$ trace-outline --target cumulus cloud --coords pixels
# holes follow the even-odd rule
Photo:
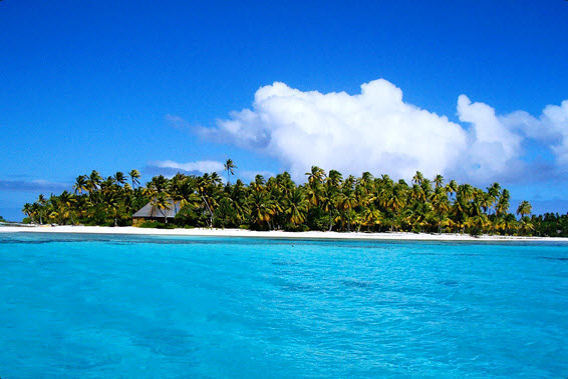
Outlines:
[[[300,179],[313,163],[327,169],[337,169],[348,174],[359,174],[363,171],[370,171],[375,174],[387,173],[395,177],[409,178],[417,169],[429,176],[440,173],[454,177],[480,182],[502,178],[511,178],[531,168],[524,159],[524,144],[527,139],[541,139],[555,155],[558,162],[568,164],[568,100],[559,106],[548,105],[538,119],[521,110],[507,115],[498,115],[493,107],[480,102],[472,102],[466,95],[460,95],[457,102],[457,115],[460,123],[452,122],[444,115],[439,115],[404,101],[402,90],[386,80],[381,79],[362,84],[360,94],[351,95],[344,92],[321,93],[317,91],[300,91],[280,82],[262,87],[257,91],[251,108],[232,112],[228,119],[218,121],[215,127],[201,129],[205,136],[223,139],[242,147],[258,150],[275,157],[289,168],[296,179]]]
[[[469,131],[467,148],[461,153],[465,156],[461,167],[471,178],[483,180],[501,174],[521,164],[515,160],[522,154],[521,146],[522,137],[509,129],[497,116],[494,109],[486,104],[477,102],[473,104],[465,94],[458,97],[457,111],[460,121],[468,123],[472,126]]]
[[[253,108],[231,113],[231,119],[219,121],[216,128],[207,130],[207,134],[228,136],[239,145],[263,150],[273,155],[290,167],[295,177],[300,177],[313,163],[328,169],[334,168],[346,173],[359,174],[363,171],[388,172],[404,177],[410,176],[417,168],[429,175],[446,170],[458,159],[467,142],[467,134],[458,124],[450,122],[445,116],[440,116],[404,102],[401,90],[386,80],[377,80],[361,85],[361,94],[351,95],[344,92],[323,94],[317,91],[303,92],[278,82],[261,88],[256,92]]]
[[[148,168],[151,173],[158,174],[159,173],[170,176],[180,171],[193,174],[209,173],[223,171],[224,167],[222,162],[209,160],[181,163],[169,160],[164,161],[155,161],[150,163]]]

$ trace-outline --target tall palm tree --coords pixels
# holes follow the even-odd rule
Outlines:
[[[231,160],[233,159],[227,159],[224,165],[224,168],[227,173],[227,184],[230,185],[230,176],[233,175],[234,175],[234,169],[238,168],[237,167],[233,161]]]
[[[496,212],[497,216],[507,215],[510,205],[510,194],[508,190],[504,188],[499,197],[496,207]]]
[[[490,203],[490,209],[496,207],[496,203],[499,197],[501,189],[501,187],[499,183],[495,182],[491,186],[487,188],[487,191],[488,199]]]
[[[118,219],[120,214],[120,210],[121,204],[119,197],[114,193],[110,193],[106,198],[105,203],[107,211],[107,213],[111,215],[112,216],[113,224],[116,228],[118,225]]]
[[[215,184],[211,176],[204,174],[197,182],[197,191],[209,215],[209,227],[213,226],[214,213],[213,212],[214,207],[217,203],[215,197]]]

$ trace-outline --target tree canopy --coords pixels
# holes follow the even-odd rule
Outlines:
[[[155,176],[144,186],[140,185],[140,173],[135,169],[126,174],[118,172],[105,179],[96,171],[77,177],[72,193],[67,191],[47,197],[41,194],[36,202],[25,204],[23,211],[27,216],[26,222],[44,223],[98,225],[132,225],[132,214],[149,202],[160,209],[166,209],[172,200],[179,203],[181,209],[169,227],[218,227],[297,231],[315,230],[354,231],[460,232],[474,234],[487,233],[509,235],[568,235],[568,217],[554,214],[531,216],[531,204],[526,201],[521,202],[516,210],[518,218],[510,210],[510,193],[496,182],[484,189],[467,184],[460,184],[453,180],[447,181],[439,174],[431,180],[417,171],[410,183],[401,180],[395,181],[387,175],[376,177],[365,171],[360,177],[344,176],[336,170],[325,171],[314,165],[306,175],[306,183],[297,185],[287,171],[267,179],[258,174],[248,185],[239,179],[230,184],[230,177],[237,167],[230,158],[225,165],[227,182],[223,183],[217,172],[200,176],[178,174],[170,178]]]

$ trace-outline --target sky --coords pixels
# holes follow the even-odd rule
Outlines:
[[[45,194],[71,190],[75,177],[95,169],[105,176],[138,168],[146,181],[157,173],[218,171],[227,157],[237,162],[237,176],[248,182],[258,173],[269,176],[287,169],[299,183],[312,164],[358,176],[362,171],[408,179],[416,170],[485,187],[497,181],[511,190],[513,201],[530,200],[535,212],[568,212],[568,4],[566,0],[390,1],[166,1],[29,1],[3,0],[0,9],[0,217],[19,221],[23,204]]]

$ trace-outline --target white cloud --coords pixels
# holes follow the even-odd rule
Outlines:
[[[534,139],[548,144],[555,155],[559,164],[564,166],[568,165],[568,100],[564,100],[560,105],[547,105],[540,116],[536,118],[524,111],[517,111],[502,117],[501,120],[508,128],[514,129],[522,133],[528,138]]]
[[[560,106],[550,105],[545,108],[541,117],[544,127],[552,130],[560,136],[558,143],[554,144],[553,149],[557,156],[560,163],[564,165],[568,165],[568,100],[564,100]]]
[[[473,104],[468,97],[462,94],[458,98],[457,110],[460,121],[470,123],[472,127],[469,131],[469,141],[467,149],[461,153],[467,156],[459,169],[465,171],[470,178],[482,181],[487,180],[504,173],[509,170],[520,165],[515,161],[522,153],[521,147],[522,137],[512,131],[497,117],[494,109],[486,104],[477,102]]]
[[[345,173],[359,174],[370,169],[375,173],[389,173],[403,177],[409,177],[418,169],[429,175],[448,170],[466,147],[467,133],[457,124],[451,122],[444,116],[440,116],[404,102],[401,90],[386,80],[377,80],[361,85],[361,94],[351,95],[344,92],[323,94],[317,91],[303,92],[278,82],[261,88],[256,92],[253,108],[231,113],[231,119],[218,121],[218,127],[207,132],[229,136],[239,145],[264,150],[289,166],[294,177],[301,178],[313,163],[327,169],[337,169]]]
[[[183,163],[179,163],[171,160],[167,160],[165,161],[159,161],[151,162],[150,165],[157,168],[168,169],[175,169],[185,171],[196,171],[202,173],[209,173],[223,171],[224,167],[223,163],[216,161],[207,160]]]
[[[206,136],[222,138],[240,146],[257,150],[273,156],[289,168],[295,179],[304,178],[304,173],[314,164],[326,169],[337,169],[346,174],[361,174],[364,170],[377,174],[387,173],[394,177],[409,178],[418,169],[428,176],[439,174],[480,182],[515,176],[527,169],[523,149],[525,139],[540,139],[556,155],[558,162],[568,164],[568,100],[560,106],[548,105],[538,119],[522,111],[500,116],[487,104],[472,101],[465,95],[458,96],[457,113],[460,123],[451,122],[447,118],[403,101],[403,91],[387,80],[379,79],[361,85],[361,94],[306,92],[291,88],[281,81],[262,87],[257,91],[251,108],[231,112],[229,119],[218,120],[215,127],[202,129]]]

